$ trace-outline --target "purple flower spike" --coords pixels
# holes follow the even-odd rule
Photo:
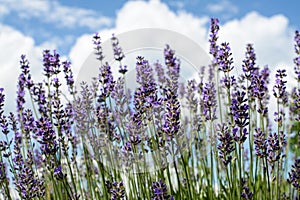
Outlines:
[[[257,112],[263,115],[263,116],[267,116],[268,112],[268,108],[267,106],[269,98],[268,92],[269,76],[270,72],[268,67],[263,68],[258,74],[254,74],[251,84],[251,90],[252,96],[258,99],[259,103],[258,107]]]
[[[100,66],[99,71],[100,93],[101,92],[98,99],[98,102],[104,102],[107,97],[108,97],[113,90],[115,83],[112,73],[110,65],[106,62],[105,64]]]
[[[238,91],[233,95],[233,96],[230,108],[231,109],[231,113],[235,122],[235,125],[241,128],[244,127],[246,127],[249,123],[249,112],[248,114],[249,107],[247,103],[248,99],[246,98],[246,94],[243,90],[242,92]]]
[[[153,194],[151,198],[151,200],[167,200],[171,199],[170,200],[174,199],[174,197],[168,194],[167,187],[165,183],[160,179],[160,181],[158,182],[153,182],[152,185],[151,189]]]
[[[54,131],[50,120],[44,117],[41,117],[36,123],[36,136],[38,137],[38,141],[41,145],[41,150],[43,154],[48,155],[55,155],[58,149],[58,144],[57,144],[55,131]]]
[[[59,180],[63,180],[65,176],[62,171],[62,168],[63,167],[59,166],[55,168],[54,171],[53,175],[55,178]]]
[[[296,44],[295,45],[295,51],[297,55],[297,56],[294,60],[295,65],[296,65],[294,69],[295,71],[296,76],[296,80],[297,80],[299,84],[300,80],[300,35],[298,30],[297,32],[296,30],[294,39]]]
[[[220,142],[220,143],[217,147],[220,152],[219,151],[219,155],[224,165],[226,166],[231,162],[232,158],[232,156],[230,155],[235,149],[233,141],[233,137],[230,135],[228,126],[227,126],[224,124],[218,126],[218,139]]]
[[[253,45],[251,44],[247,44],[245,56],[245,60],[243,60],[242,68],[246,79],[251,80],[251,76],[252,77],[255,70],[257,70],[257,67],[255,67],[256,61],[256,55],[254,51]]]
[[[125,57],[125,56],[121,47],[120,47],[118,38],[113,34],[111,40],[112,45],[113,49],[114,55],[115,60],[120,62],[119,70],[119,74],[120,73],[124,75],[128,70],[127,71],[127,67],[126,65],[122,65],[121,62]]]
[[[74,87],[74,80],[73,73],[71,69],[71,62],[67,61],[63,61],[65,62],[62,62],[63,68],[63,70],[67,84],[69,90],[71,95],[75,94]]]
[[[233,65],[233,60],[231,50],[229,46],[229,43],[222,43],[220,48],[217,54],[217,61],[219,66],[219,70],[225,72],[223,73],[227,73],[230,72],[233,68],[232,63]]]
[[[289,173],[289,177],[288,182],[294,187],[295,187],[296,190],[300,191],[300,159],[296,159],[294,165],[292,167],[291,171]]]
[[[98,33],[95,33],[93,37],[93,39],[94,49],[96,50],[95,54],[97,59],[101,61],[101,63],[104,58],[103,51],[102,53],[101,39]]]
[[[209,52],[212,56],[213,54],[214,59],[213,63],[217,62],[216,61],[218,50],[219,48],[217,44],[218,35],[219,27],[219,20],[216,18],[212,18],[211,20],[209,40],[210,46],[210,52]]]
[[[175,95],[177,95],[178,85],[178,81],[180,74],[180,61],[175,55],[175,51],[172,49],[171,49],[169,45],[166,45],[166,48],[164,49],[165,65],[166,65],[168,69],[167,74],[168,76],[167,81],[167,85],[172,91]]]
[[[22,77],[24,82],[23,82],[26,88],[30,89],[33,85],[33,81],[31,79],[30,69],[29,65],[29,61],[27,60],[25,55],[21,55],[20,65],[22,70],[22,75],[23,73]]]
[[[60,55],[54,50],[52,55],[50,52],[50,50],[44,50],[43,56],[43,60],[44,64],[43,63],[45,75],[48,79],[49,78],[54,74],[58,74],[60,72],[59,67],[60,69]]]
[[[276,161],[279,161],[280,158],[284,156],[282,152],[283,149],[286,143],[284,136],[284,133],[281,132],[280,135],[281,135],[280,139],[277,133],[271,134],[273,133],[270,133],[267,139],[268,143],[268,148],[267,153],[268,151],[268,156],[267,158],[269,163],[273,166]]]
[[[115,60],[120,61],[126,56],[123,54],[122,49],[119,45],[119,41],[117,37],[113,34],[111,39],[112,47],[113,45],[114,56]]]
[[[6,180],[7,180],[6,166],[5,163],[1,162],[0,163],[0,181],[3,182]]]
[[[265,134],[261,129],[255,129],[256,133],[254,135],[255,152],[256,155],[262,158],[267,156],[267,142]]]
[[[0,88],[0,115],[1,117],[4,111],[3,110],[5,98],[4,89],[2,88]]]
[[[206,120],[213,120],[217,119],[216,114],[217,101],[216,98],[216,90],[214,84],[215,83],[206,83],[202,93],[203,103],[204,108],[203,109],[203,113],[205,117]]]
[[[121,200],[125,199],[125,190],[124,185],[122,181],[118,182],[113,182],[111,186],[110,192],[112,196],[111,195],[111,200]]]
[[[151,66],[149,65],[148,61],[144,59],[145,58],[138,56],[140,57],[137,57],[136,69],[137,73],[136,78],[137,84],[138,82],[140,86],[135,90],[134,97],[134,104],[137,111],[141,115],[145,112],[150,108],[151,108],[156,104],[157,100],[157,88],[154,77],[153,76],[153,70]]]
[[[171,138],[173,138],[177,134],[180,129],[181,126],[180,121],[180,112],[181,112],[180,108],[180,104],[177,97],[170,91],[167,92],[166,106],[165,121],[163,128],[164,133]]]
[[[275,76],[276,77],[275,84],[273,88],[273,95],[280,101],[279,103],[287,104],[288,102],[288,94],[286,90],[286,85],[287,81],[282,80],[287,76],[286,71],[287,70],[277,70],[277,72]]]

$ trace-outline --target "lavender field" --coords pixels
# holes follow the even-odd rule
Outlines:
[[[20,55],[20,73],[17,84],[16,110],[5,110],[6,88],[0,88],[0,199],[52,199],[56,200],[77,199],[151,199],[155,200],[172,199],[292,199],[300,199],[300,32],[294,31],[294,75],[290,78],[284,65],[276,72],[275,81],[271,83],[270,70],[267,66],[259,66],[256,59],[255,44],[246,44],[242,66],[235,65],[229,43],[220,41],[218,36],[219,22],[216,17],[210,20],[209,47],[211,62],[209,66],[199,66],[198,78],[180,82],[180,73],[183,69],[174,49],[168,44],[164,47],[163,60],[152,63],[142,54],[135,59],[135,66],[129,66],[124,61],[125,56],[117,36],[112,35],[111,41],[115,62],[119,64],[118,75],[113,74],[112,66],[106,59],[102,46],[101,34],[96,33],[90,39],[94,47],[94,59],[98,61],[99,70],[94,79],[89,82],[76,83],[72,70],[72,63],[61,58],[58,50],[43,50],[42,55],[43,80],[39,82],[32,79],[30,60],[24,55]],[[129,88],[125,76],[133,68],[136,72],[135,82],[138,86],[133,89]],[[291,88],[286,87],[293,78],[298,83]],[[241,67],[239,75],[234,70]]]

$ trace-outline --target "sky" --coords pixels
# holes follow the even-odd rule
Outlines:
[[[93,33],[99,32],[104,41],[110,38],[112,33],[119,34],[126,31],[142,28],[160,28],[175,31],[188,37],[208,51],[208,32],[210,17],[218,17],[221,24],[220,41],[227,41],[231,46],[236,67],[240,66],[242,61],[247,43],[253,43],[258,59],[258,65],[269,65],[273,73],[279,68],[287,68],[292,79],[292,75],[294,51],[293,42],[294,31],[300,28],[299,15],[297,9],[300,5],[299,1],[254,0],[250,1],[230,0],[184,0],[180,1],[170,0],[140,0],[136,1],[114,0],[109,1],[95,0],[0,0],[0,87],[4,87],[10,103],[15,99],[17,77],[20,72],[18,63],[21,54],[26,54],[31,64],[33,76],[39,80],[42,66],[42,53],[44,49],[56,50],[66,59],[72,60],[75,76],[84,61],[92,50],[91,37]]]

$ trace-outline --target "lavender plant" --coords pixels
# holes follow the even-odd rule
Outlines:
[[[119,64],[118,74],[114,74],[112,67],[105,59],[100,35],[96,32],[92,39],[94,45],[95,57],[99,65],[99,74],[89,83],[80,83],[80,88],[76,88],[71,61],[62,61],[58,51],[45,50],[42,55],[44,80],[36,83],[31,77],[30,64],[25,55],[21,55],[20,64],[21,71],[17,84],[16,110],[12,113],[4,109],[5,97],[5,90],[0,87],[0,199],[151,199],[155,200],[172,199],[300,199],[300,162],[299,158],[300,132],[300,97],[299,78],[300,36],[298,31],[295,32],[295,51],[297,56],[294,60],[297,85],[289,91],[287,87],[287,69],[281,69],[276,72],[274,84],[270,83],[270,70],[267,66],[261,69],[256,62],[256,56],[253,44],[247,44],[241,75],[233,75],[234,62],[229,43],[219,43],[218,32],[220,28],[218,19],[212,19],[209,39],[212,62],[208,69],[209,75],[206,79],[205,67],[199,68],[199,81],[193,79],[181,84],[181,62],[170,45],[166,45],[163,53],[164,61],[151,63],[141,55],[136,58],[136,65],[128,67],[124,63],[125,54],[117,37],[113,35],[111,40],[114,59]],[[127,88],[126,77],[129,69],[136,69],[137,88],[132,89]],[[276,100],[276,113],[270,113],[271,94]],[[273,87],[272,94],[268,89]],[[62,73],[65,80],[60,79]]]

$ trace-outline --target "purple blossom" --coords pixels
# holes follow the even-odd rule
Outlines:
[[[178,85],[178,81],[180,74],[180,61],[175,55],[175,51],[171,49],[169,45],[166,45],[166,49],[165,47],[164,52],[165,63],[167,67],[168,71],[167,72],[167,86],[171,89],[173,93],[177,95]]]
[[[3,110],[5,98],[4,89],[2,88],[0,88],[0,108],[1,114],[0,112],[1,116],[3,114]]]
[[[44,50],[43,55],[43,60],[44,72],[46,77],[49,78],[54,74],[57,74],[61,71],[59,70],[60,64],[60,55],[54,50],[52,55],[50,52],[50,50]]]
[[[246,94],[243,90],[242,92],[238,91],[233,94],[233,95],[230,108],[231,112],[232,115],[236,126],[241,127],[239,128],[246,127],[249,123],[249,112],[248,114],[249,107],[247,103],[248,99],[246,98]]]
[[[111,141],[119,140],[119,138],[117,134],[116,135],[114,120],[113,115],[110,109],[104,104],[101,104],[97,107],[96,112],[97,120],[99,128],[99,130],[105,134],[109,139]]]
[[[294,68],[296,76],[296,80],[297,80],[299,84],[300,80],[300,35],[298,30],[296,31],[295,32],[295,38],[294,36],[295,44],[295,51],[297,55],[297,56],[298,57],[294,58],[295,68]]]
[[[232,53],[230,52],[231,50],[229,46],[229,43],[222,43],[218,51],[217,56],[217,62],[219,66],[219,70],[224,72],[225,74],[231,72],[234,67],[232,66],[233,62]]]
[[[145,125],[146,121],[144,120],[149,120],[150,122],[153,118],[153,109],[158,106],[160,99],[158,99],[157,90],[157,85],[155,80],[153,76],[153,70],[151,66],[149,65],[148,61],[144,59],[145,58],[139,56],[138,58],[137,56],[136,70],[137,74],[136,78],[136,82],[140,85],[135,89],[134,94],[134,107],[135,111],[132,115],[133,119],[132,123],[134,124],[135,130],[144,131],[143,128],[142,124]]]
[[[294,165],[293,163],[291,171],[287,174],[289,174],[288,182],[297,190],[299,191],[300,189],[300,159],[296,159]]]
[[[153,194],[151,198],[151,200],[174,200],[174,197],[168,194],[168,192],[166,184],[160,179],[160,181],[158,182],[153,182],[151,187],[152,193]]]
[[[0,180],[2,183],[8,180],[7,178],[6,165],[5,163],[0,161]]]
[[[241,144],[246,141],[248,133],[247,128],[239,127],[234,128],[232,129],[233,135],[234,140],[238,143]]]
[[[113,34],[112,35],[111,42],[112,44],[114,55],[115,60],[117,61],[121,61],[125,56],[123,52],[121,47],[119,45],[119,41],[117,37]]]
[[[42,117],[37,121],[36,122],[36,127],[35,132],[38,139],[38,141],[41,145],[41,149],[42,153],[46,155],[46,156],[51,155],[55,155],[58,149],[58,144],[57,144],[55,131],[53,129],[52,124],[50,120],[44,117]]]
[[[21,119],[21,114],[24,109],[25,99],[25,84],[26,86],[25,80],[26,82],[25,76],[22,72],[19,76],[18,80],[17,89],[18,87],[17,92],[17,100],[16,98],[17,104],[17,111],[19,119]]]
[[[99,71],[99,75],[98,79],[100,84],[100,94],[98,98],[98,102],[105,102],[105,100],[110,94],[113,90],[115,83],[115,81],[114,81],[110,65],[106,62],[105,64],[100,66]]]
[[[130,141],[128,141],[123,145],[122,150],[124,153],[132,152],[132,146]]]
[[[256,63],[256,55],[254,51],[253,44],[247,44],[245,56],[245,59],[243,61],[242,68],[245,76],[247,80],[251,80],[252,75],[253,77],[253,72],[258,69],[255,67]]]
[[[58,180],[62,180],[66,177],[65,176],[62,171],[62,167],[61,166],[57,166],[59,167],[54,168],[53,176]]]
[[[214,82],[215,80],[215,69],[213,64],[211,65],[209,65],[208,72],[208,82]]]
[[[195,94],[196,90],[197,90],[196,86],[196,82],[193,78],[193,80],[189,80],[186,87],[186,91],[185,95],[187,102],[188,106],[187,104],[189,110],[190,110],[194,113],[198,112],[197,111],[198,105],[198,100]]]
[[[140,144],[142,140],[141,139],[140,135],[138,134],[134,135],[131,135],[130,138],[130,143],[134,145],[136,145]]]
[[[220,82],[223,87],[228,89],[228,91],[231,87],[236,86],[237,82],[236,84],[236,78],[234,76],[230,76],[230,77],[226,75],[220,80]]]
[[[242,186],[243,184],[242,192],[241,196],[243,200],[252,200],[253,198],[253,194],[250,190],[250,189],[247,185],[245,180],[242,180]]]
[[[166,135],[171,138],[173,138],[177,134],[180,129],[181,126],[180,121],[180,112],[181,112],[180,108],[180,104],[176,95],[173,94],[172,91],[167,91],[166,104],[166,111],[164,117],[164,121],[163,130]]]
[[[216,18],[211,18],[210,31],[209,38],[210,36],[209,40],[210,46],[210,52],[209,52],[212,56],[213,54],[214,59],[213,63],[218,62],[216,61],[217,57],[218,50],[219,48],[217,44],[219,27],[219,20]]]
[[[148,109],[153,107],[157,100],[157,88],[153,75],[153,70],[151,66],[149,65],[148,61],[144,59],[145,58],[139,56],[138,58],[137,56],[136,71],[137,72],[136,79],[137,82],[140,86],[135,90],[134,97],[134,104],[137,111],[141,114],[142,114],[148,110]]]
[[[155,70],[158,78],[158,84],[160,84],[160,87],[163,88],[163,84],[164,85],[166,81],[165,72],[162,65],[161,65],[158,61],[154,63]]]
[[[112,47],[113,47],[114,59],[120,63],[119,69],[119,73],[123,74],[124,75],[128,70],[127,71],[127,67],[126,65],[122,65],[121,61],[125,58],[125,56],[121,47],[120,47],[118,38],[113,34],[111,39]]]
[[[217,147],[219,151],[219,156],[225,166],[226,166],[231,162],[232,158],[232,157],[230,154],[235,150],[233,138],[230,133],[229,130],[228,126],[227,126],[224,124],[218,126],[218,132],[217,137],[220,143],[219,143]]]
[[[129,106],[127,106],[131,103],[131,99],[130,92],[126,93],[124,85],[125,83],[125,77],[119,77],[117,81],[116,82],[114,89],[111,94],[111,96],[115,103],[113,110],[115,120],[118,126],[121,126],[122,122],[126,124],[128,119],[131,117],[129,117],[131,114],[131,110]]]
[[[28,109],[24,111],[23,118],[23,128],[25,135],[25,136],[29,141],[31,138],[31,137],[30,133],[34,130],[35,124],[35,122],[32,111],[29,109]]]
[[[300,89],[298,89],[294,88],[292,91],[291,96],[293,104],[290,107],[290,111],[291,109],[292,114],[295,118],[295,120],[300,121],[300,115],[299,117],[300,109]]]
[[[258,128],[259,129],[255,129],[254,139],[255,149],[255,154],[260,157],[262,158],[267,156],[268,155],[267,152],[267,148],[268,146],[265,134],[262,130]]]
[[[125,189],[124,185],[122,181],[118,182],[114,182],[112,183],[110,191],[111,195],[111,200],[121,200],[125,199]]]
[[[276,77],[275,84],[273,88],[273,95],[278,99],[279,103],[285,104],[284,105],[288,103],[288,94],[286,90],[286,85],[287,81],[282,80],[287,76],[285,68],[284,70],[277,70],[277,72],[275,76]]]
[[[14,178],[14,183],[19,194],[22,199],[32,199],[36,197],[43,197],[45,192],[45,189],[43,181],[39,180],[34,172],[32,168],[33,164],[33,157],[31,152],[29,150],[27,153],[27,157],[25,160],[23,156],[22,157],[20,146],[21,144],[15,141],[14,148],[13,169],[16,176]],[[17,137],[19,136],[14,136]]]
[[[47,105],[48,103],[46,97],[46,93],[44,87],[42,83],[38,83],[34,85],[34,86],[31,90],[32,95],[33,99],[38,105],[38,109],[39,113],[43,116],[47,116]]]
[[[267,139],[268,143],[268,147],[267,152],[268,152],[268,156],[267,158],[269,163],[272,165],[275,163],[273,162],[279,161],[280,158],[285,156],[282,153],[284,146],[285,148],[286,142],[286,141],[284,137],[284,133],[282,131],[280,135],[280,137],[277,133],[271,134],[273,133],[270,133]]]
[[[202,95],[203,107],[204,105],[203,111],[203,115],[204,115],[206,120],[213,120],[217,119],[216,114],[217,101],[216,100],[216,91],[214,83],[206,83],[203,89]]]
[[[254,74],[251,85],[252,95],[254,97],[258,100],[258,107],[257,112],[263,115],[263,116],[267,116],[268,112],[268,108],[267,106],[269,98],[268,92],[269,76],[270,72],[268,68],[269,67],[266,67],[260,71],[259,74]]]
[[[3,134],[6,135],[9,133],[8,127],[8,123],[6,119],[6,116],[2,113],[4,113],[4,106],[5,96],[3,91],[5,90],[2,88],[0,88],[0,124],[2,131]]]
[[[63,61],[65,62],[62,62],[63,68],[63,70],[67,84],[69,90],[71,95],[75,94],[76,93],[74,87],[74,80],[73,73],[71,69],[71,62],[67,61]]]
[[[31,79],[30,69],[29,65],[29,61],[27,60],[25,55],[21,55],[20,65],[22,70],[22,75],[23,73],[22,78],[24,80],[22,80],[26,88],[30,89],[33,85],[33,81]]]
[[[101,63],[104,58],[103,52],[101,44],[101,38],[99,34],[100,33],[96,33],[93,35],[93,39],[94,49],[96,50],[95,54],[97,59],[101,61]]]

